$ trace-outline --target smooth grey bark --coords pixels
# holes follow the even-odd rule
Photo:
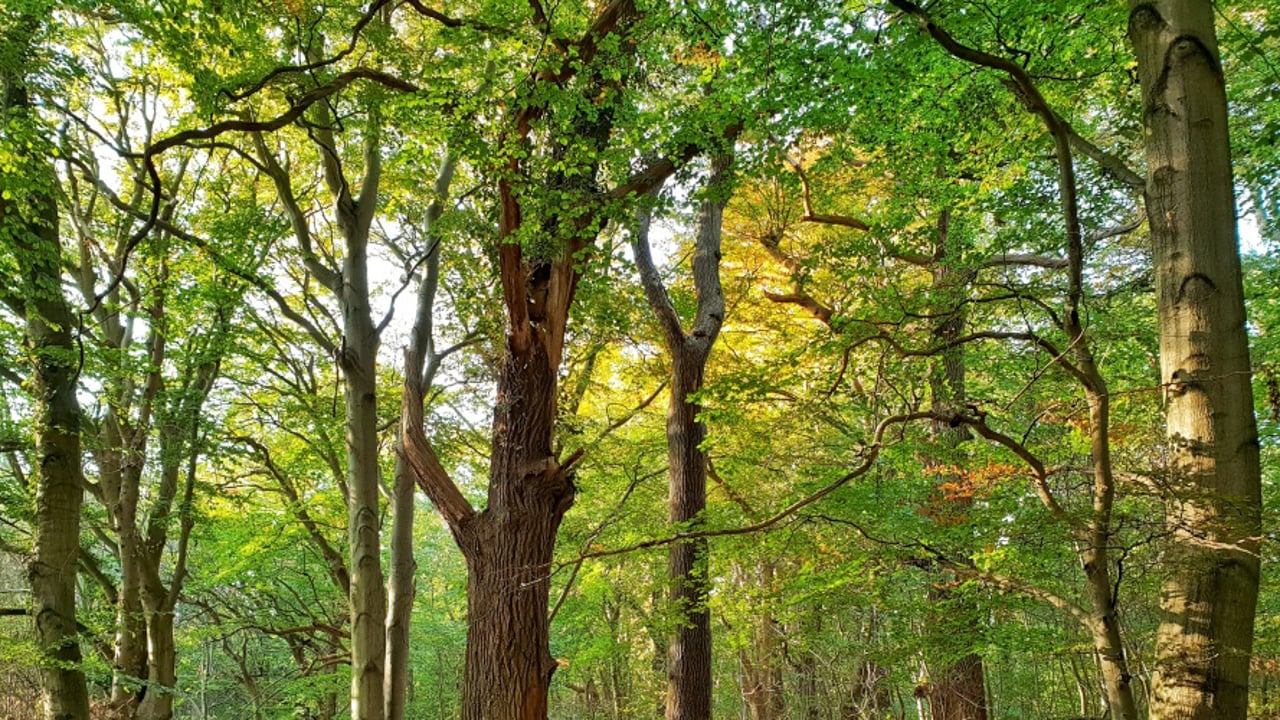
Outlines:
[[[351,628],[351,712],[354,720],[382,720],[385,711],[384,688],[387,607],[381,560],[380,478],[378,460],[377,359],[381,335],[372,315],[368,266],[368,253],[371,225],[376,213],[381,177],[381,119],[372,101],[364,107],[370,118],[363,139],[363,177],[355,195],[340,163],[331,115],[323,105],[312,106],[316,124],[312,132],[342,243],[341,270],[326,266],[314,250],[308,217],[294,195],[289,173],[278,161],[260,134],[255,136],[256,149],[290,219],[304,263],[312,276],[334,296],[340,308],[341,344],[336,346],[304,317],[283,306],[282,311],[307,331],[315,341],[334,357],[343,377],[345,426],[349,601]]]
[[[417,565],[414,556],[413,537],[416,479],[399,439],[392,493],[392,528],[389,536],[390,554],[384,695],[386,720],[405,720],[409,681],[409,634],[415,588],[414,577]],[[434,228],[443,212],[457,161],[454,153],[446,151],[434,187],[434,196],[425,213],[423,239],[427,243],[425,265],[418,289],[415,315],[404,363],[404,402],[421,406],[445,353],[438,352],[435,343],[433,319],[435,300],[439,285],[441,240]],[[421,420],[417,414],[401,413],[399,438],[405,437],[407,423]]]
[[[632,245],[646,299],[660,324],[672,365],[667,427],[669,475],[669,521],[680,528],[697,522],[706,505],[707,457],[701,446],[708,428],[697,416],[701,408],[692,397],[702,389],[707,360],[724,321],[725,305],[719,274],[723,210],[728,200],[727,175],[733,158],[728,152],[712,159],[710,176],[699,211],[692,264],[698,308],[689,333],[685,332],[654,264],[649,247],[649,210],[642,210]],[[709,582],[706,538],[671,544],[668,561],[671,609],[677,620],[668,648],[666,720],[710,720],[712,683],[710,614],[707,604]]]
[[[1161,376],[1164,386],[1168,447],[1166,522],[1169,533],[1161,598],[1162,618],[1156,641],[1157,665],[1151,707],[1152,720],[1236,720],[1247,715],[1249,669],[1258,586],[1261,521],[1259,447],[1253,404],[1235,212],[1224,81],[1214,26],[1214,6],[1207,0],[1130,1],[1129,34],[1137,55],[1146,130],[1147,179],[1146,194],[1156,280]]]
[[[138,705],[135,715],[136,720],[169,720],[173,716],[177,685],[177,646],[175,632],[175,612],[187,575],[187,553],[194,520],[192,510],[198,461],[202,452],[200,423],[205,405],[219,372],[221,353],[229,331],[224,322],[207,339],[212,345],[208,355],[185,373],[184,382],[160,423],[160,483],[151,506],[141,548],[144,556],[141,598],[146,627],[147,649],[147,689]],[[161,569],[175,518],[178,524],[172,572],[167,584],[162,577]]]

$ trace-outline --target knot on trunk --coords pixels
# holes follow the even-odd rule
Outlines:
[[[577,450],[562,463],[550,455],[527,464],[521,469],[525,484],[537,493],[554,500],[554,505],[557,513],[562,514],[572,505],[576,491],[573,467],[582,455],[582,450]]]

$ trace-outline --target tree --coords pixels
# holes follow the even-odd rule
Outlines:
[[[1235,211],[1224,80],[1214,27],[1214,4],[1197,0],[1130,1],[1129,34],[1136,52],[1142,89],[1147,158],[1146,196],[1156,278],[1161,377],[1165,393],[1168,444],[1166,520],[1170,534],[1166,578],[1161,592],[1162,620],[1157,640],[1157,673],[1151,715],[1158,720],[1190,718],[1244,718],[1248,710],[1248,679],[1259,578],[1261,491],[1258,436],[1254,416]]]
[[[646,298],[660,325],[672,366],[667,427],[670,524],[678,528],[696,526],[706,505],[707,458],[702,447],[707,427],[698,417],[700,407],[695,395],[702,390],[706,364],[725,317],[725,302],[720,283],[720,238],[723,212],[727,199],[727,175],[732,155],[722,153],[713,160],[706,193],[699,210],[693,259],[693,271],[698,306],[690,331],[686,333],[653,261],[649,243],[650,209],[642,212],[632,246]],[[676,622],[668,653],[667,720],[702,720],[711,718],[711,631],[707,597],[710,590],[706,538],[671,544],[669,555],[670,602]]]
[[[25,324],[25,349],[31,369],[29,388],[34,417],[34,486],[33,546],[27,569],[32,592],[32,614],[41,655],[42,715],[49,720],[87,720],[89,711],[87,687],[82,669],[75,600],[84,481],[81,452],[81,410],[77,396],[78,376],[77,318],[62,289],[63,254],[56,197],[56,177],[28,84],[35,43],[42,32],[45,8],[29,7],[0,16],[5,36],[0,48],[0,160],[4,167],[0,182],[0,240],[8,271],[14,272],[20,282],[4,291],[2,300]]]

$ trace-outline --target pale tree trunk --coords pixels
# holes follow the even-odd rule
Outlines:
[[[108,355],[126,364],[111,367],[104,390],[106,411],[100,423],[96,453],[99,480],[94,493],[103,505],[115,535],[114,548],[120,567],[120,581],[116,594],[116,630],[114,642],[111,708],[121,717],[134,717],[154,678],[148,633],[149,618],[144,598],[151,576],[158,576],[164,550],[151,550],[158,541],[143,535],[139,525],[140,504],[156,405],[165,386],[164,370],[169,335],[165,307],[170,265],[167,255],[156,254],[157,271],[145,288],[130,282],[133,289],[123,295],[120,290],[123,268],[109,268],[105,298],[98,298],[100,244],[85,208],[73,204],[69,209],[78,236],[79,264],[75,272],[80,291],[101,332],[96,340],[111,351]],[[154,498],[148,534],[157,529],[156,512],[166,516],[177,488],[174,477],[161,470],[162,483]],[[134,349],[144,351],[148,360],[146,373],[136,376],[128,358]],[[148,331],[144,341],[135,345],[133,318],[146,314]],[[131,241],[127,227],[114,235],[116,246],[110,255],[122,255],[124,246]],[[175,198],[187,164],[182,160],[167,196]],[[163,204],[158,220],[169,224],[177,206],[170,200]],[[167,455],[164,461],[176,468],[181,459]],[[186,384],[196,379],[197,367],[183,378]],[[184,395],[180,412],[191,410]],[[225,324],[220,322],[218,332],[225,336]],[[167,239],[165,233],[156,232],[160,241]],[[198,398],[202,405],[207,389]],[[160,253],[168,252],[162,242]]]
[[[373,320],[368,273],[368,249],[371,226],[377,210],[381,172],[381,119],[375,100],[363,104],[369,119],[363,135],[363,175],[356,194],[341,165],[330,113],[323,103],[311,107],[317,123],[311,134],[316,145],[344,248],[341,271],[325,265],[313,245],[308,216],[294,196],[291,178],[260,134],[254,136],[255,147],[288,215],[308,272],[337,299],[341,315],[341,346],[335,346],[319,328],[290,308],[280,296],[273,297],[280,309],[335,358],[344,380],[348,555],[349,605],[351,628],[351,711],[353,720],[382,720],[385,712],[384,693],[387,608],[381,558],[380,478],[378,461],[377,358],[381,332]]]
[[[414,557],[413,536],[416,482],[411,466],[401,451],[397,454],[392,494],[392,527],[389,539],[390,553],[384,694],[386,720],[405,720],[409,681],[409,636],[415,587],[414,577],[417,565]],[[417,294],[417,306],[404,365],[405,396],[401,402],[421,405],[445,353],[436,352],[433,321],[434,304],[439,282],[441,238],[433,229],[442,213],[456,165],[456,157],[447,151],[433,189],[434,196],[426,212],[423,240],[427,243],[425,266]],[[407,430],[404,426],[418,416],[401,412],[401,439]]]
[[[348,229],[340,291],[340,304],[342,308],[344,348],[338,361],[344,375],[347,451],[349,569],[351,576],[352,717],[357,720],[380,720],[384,711],[383,690],[383,665],[385,661],[385,622],[386,610],[381,561],[380,530],[376,355],[380,340],[371,315],[367,265],[368,222],[362,222]],[[360,203],[376,203],[376,195],[361,194]]]
[[[128,716],[136,709],[140,685],[146,674],[146,630],[141,599],[142,583],[142,567],[139,544],[136,534],[136,520],[142,460],[139,454],[146,442],[135,444],[130,433],[126,442],[118,410],[110,408],[103,420],[102,449],[96,452],[103,503],[116,536],[116,548],[120,569],[116,607],[116,628],[114,641],[111,704],[115,711]],[[118,403],[112,403],[117,408],[125,407],[123,398],[117,397]]]
[[[723,322],[725,306],[719,275],[722,216],[729,192],[725,180],[733,157],[727,153],[714,158],[697,225],[692,265],[698,308],[690,332],[686,334],[651,257],[649,245],[649,210],[642,211],[632,246],[648,303],[659,321],[672,363],[667,428],[669,475],[669,522],[684,529],[697,522],[706,505],[707,458],[701,446],[706,436],[706,425],[697,418],[701,407],[690,398],[702,389],[706,363]],[[667,720],[709,720],[711,713],[712,667],[710,616],[707,604],[709,585],[706,539],[696,539],[670,545],[668,563],[671,611],[676,620],[668,651]]]
[[[142,595],[144,561],[142,545],[137,530],[137,516],[154,400],[160,389],[165,350],[164,333],[159,330],[163,307],[162,290],[145,310],[154,320],[141,348],[146,354],[150,369],[140,380],[126,368],[112,367],[105,387],[106,410],[99,424],[98,441],[94,454],[98,469],[97,496],[103,506],[115,535],[114,550],[121,571],[116,597],[116,625],[112,658],[113,670],[110,707],[119,715],[130,718],[136,709],[147,674],[147,640]],[[133,324],[120,321],[123,313],[112,308],[125,307],[136,313],[140,297],[122,298],[118,287],[111,288],[102,302],[97,302],[96,239],[88,234],[86,222],[77,222],[80,261],[77,277],[81,295],[87,304],[96,306],[93,316],[101,330],[98,341],[112,350],[115,357],[126,358],[134,345]],[[119,234],[116,241],[127,242],[128,238]]]
[[[753,619],[749,644],[739,650],[740,682],[742,695],[746,703],[750,720],[782,720],[785,714],[781,660],[783,654],[781,625],[766,608],[762,608],[759,615]],[[765,591],[773,586],[776,568],[772,561],[766,560],[757,563],[757,575],[750,579],[740,565],[735,567],[735,583],[741,592],[753,584]]]
[[[135,713],[137,720],[168,720],[172,718],[177,681],[177,647],[175,635],[175,612],[185,579],[189,541],[194,522],[192,510],[198,461],[201,455],[200,424],[204,406],[219,372],[219,359],[229,331],[224,321],[220,323],[207,340],[216,356],[187,371],[183,384],[160,425],[160,460],[161,480],[150,509],[142,551],[144,560],[141,600],[145,615],[147,648],[147,686]],[[170,527],[176,513],[178,534],[171,578],[167,587],[160,574],[168,546]]]
[[[27,205],[21,209],[0,198],[0,238],[12,249],[21,275],[17,297],[4,290],[4,300],[25,319],[25,337],[32,368],[29,390],[33,406],[35,501],[32,553],[27,565],[36,640],[43,659],[40,670],[42,715],[46,720],[82,720],[88,718],[88,697],[77,630],[75,597],[83,485],[80,430],[81,412],[76,395],[78,351],[72,331],[77,321],[62,291],[62,246],[58,226],[53,170],[40,158],[23,158],[34,172],[28,176]],[[3,107],[0,121],[17,125],[29,123],[30,102],[22,78],[5,75],[2,79]]]
[[[1167,545],[1151,717],[1156,720],[1245,718],[1248,707],[1248,677],[1259,576],[1260,512],[1259,448],[1253,406],[1235,213],[1224,82],[1214,29],[1213,4],[1207,0],[1159,0],[1130,3],[1129,34],[1136,51],[1143,96],[1148,167],[1146,194],[1156,280],[1162,382],[1165,386],[1168,451],[1166,520],[1171,536]]]

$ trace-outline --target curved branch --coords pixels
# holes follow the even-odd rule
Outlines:
[[[794,502],[765,519],[745,526],[675,533],[669,536],[639,542],[619,548],[582,553],[573,560],[557,564],[557,567],[565,567],[589,559],[596,559],[627,554],[641,550],[656,548],[695,539],[722,537],[749,534],[769,529],[803,509],[821,500],[853,480],[867,473],[873,467],[883,445],[883,439],[889,428],[911,421],[934,418],[934,413],[926,411],[891,416],[881,421],[875,430],[873,443],[862,451],[862,463],[815,492]]]

